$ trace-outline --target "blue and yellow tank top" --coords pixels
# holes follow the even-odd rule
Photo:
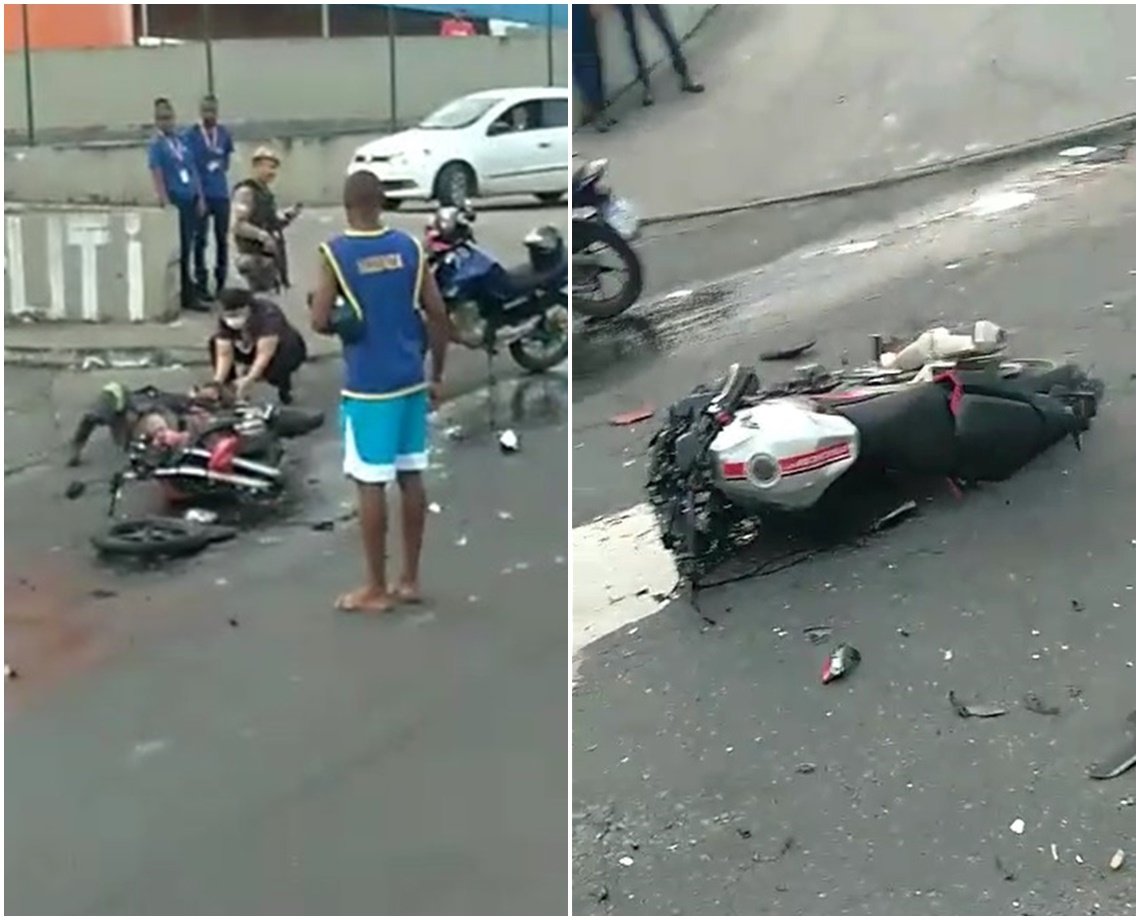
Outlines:
[[[320,246],[320,250],[334,271],[341,294],[363,322],[364,332],[358,341],[344,344],[345,376],[343,396],[370,399],[392,398],[423,389],[426,385],[424,366],[426,330],[419,306],[422,273],[426,268],[419,240],[407,233],[393,227],[372,231],[347,230]]]

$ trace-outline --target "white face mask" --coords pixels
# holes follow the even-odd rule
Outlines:
[[[241,330],[246,324],[246,317],[242,316],[223,316],[222,319],[223,324],[230,329],[236,331]]]

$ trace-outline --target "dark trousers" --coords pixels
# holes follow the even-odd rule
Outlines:
[[[176,200],[172,202],[177,212],[179,231],[179,266],[180,302],[183,309],[188,309],[194,306],[197,299],[191,272],[192,253],[197,233],[198,221],[197,203],[193,200],[185,201]]]
[[[605,98],[602,65],[597,37],[596,24],[588,6],[575,4],[572,8],[572,58],[573,78],[582,96],[594,114],[604,108]]]
[[[215,262],[214,278],[215,284],[215,293],[224,288],[228,267],[228,235],[230,216],[230,200],[226,198],[206,199],[205,213],[197,220],[194,248],[194,265],[195,279],[199,294],[207,294],[206,246],[211,224],[214,232]]]
[[[307,346],[303,337],[293,329],[293,334],[280,337],[278,346],[263,376],[264,381],[277,388],[283,400],[291,397],[293,375],[307,359]],[[234,348],[234,361],[228,377],[224,382],[229,383],[236,379],[238,366],[249,367],[254,359],[254,352],[245,354]],[[208,345],[211,367],[216,368],[217,334],[210,338]]]
[[[673,31],[666,12],[661,5],[651,4],[642,5],[650,19],[661,35],[668,49],[674,71],[682,78],[687,77],[688,69],[680,45]],[[635,4],[622,4],[617,6],[621,15],[632,55],[638,72],[638,76],[643,85],[649,86],[649,73],[639,43],[635,19]]]

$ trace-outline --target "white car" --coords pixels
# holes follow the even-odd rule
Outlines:
[[[445,205],[459,205],[469,198],[530,193],[545,202],[556,203],[566,195],[569,155],[569,93],[565,87],[527,87],[485,90],[456,99],[432,113],[416,127],[365,144],[356,151],[347,172],[370,171],[380,180],[391,208],[409,199],[436,200]]]

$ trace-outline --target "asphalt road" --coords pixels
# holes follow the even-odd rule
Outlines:
[[[458,442],[438,436],[429,497],[442,507],[428,521],[424,607],[373,619],[336,614],[331,603],[338,592],[359,583],[362,565],[355,524],[318,532],[310,524],[339,516],[353,496],[340,476],[337,438],[332,424],[295,448],[297,499],[282,516],[262,521],[232,543],[154,572],[123,572],[94,563],[87,538],[103,521],[105,492],[94,484],[74,503],[61,498],[71,473],[39,465],[6,480],[6,659],[20,675],[6,684],[6,913],[368,914],[559,914],[566,904],[566,378],[554,375],[500,388],[497,418],[520,432],[522,452],[502,456],[488,427],[486,394],[476,392],[444,408],[438,425],[462,424],[470,436]],[[305,401],[331,406],[338,381],[332,364],[309,372]],[[94,480],[109,469],[110,451],[101,442],[81,474]],[[131,502],[146,505],[150,495],[140,486]]]
[[[768,215],[745,215],[655,243],[660,266],[656,291],[676,296],[639,306],[625,322],[580,331],[574,343],[573,468],[574,640],[573,911],[582,914],[1132,914],[1135,909],[1135,775],[1096,784],[1084,776],[1087,765],[1122,742],[1135,698],[1135,170],[1131,160],[1092,170],[1057,168],[1057,161],[1020,167],[1011,176],[970,176],[958,190],[939,185],[929,201],[867,206],[864,226],[804,207],[783,241]],[[612,414],[647,404],[661,408],[701,381],[776,344],[818,339],[815,360],[863,359],[871,335],[982,316],[1011,328],[1016,353],[1071,358],[1096,367],[1108,394],[1082,452],[1061,444],[1014,478],[954,500],[925,503],[916,518],[860,548],[829,553],[777,574],[700,593],[700,616],[686,603],[653,599],[673,586],[673,573],[658,547],[642,503],[643,451],[653,424],[614,428]],[[862,651],[862,665],[844,681],[821,687],[818,672],[832,644],[847,641]],[[1005,701],[1011,712],[1002,718],[961,720],[946,702],[949,689],[968,699]],[[1020,701],[1029,692],[1062,709],[1055,718],[1028,712]],[[766,239],[774,260],[750,259],[740,239]],[[830,644],[812,645],[802,630],[822,623],[833,628]],[[1119,873],[1106,865],[1118,846],[1128,857]],[[775,377],[789,368],[764,364],[760,374]]]

